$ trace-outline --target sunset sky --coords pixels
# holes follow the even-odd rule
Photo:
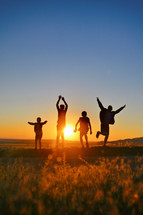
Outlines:
[[[109,140],[115,140],[129,138],[139,137],[143,136],[143,0],[44,0],[0,0],[0,109],[0,138],[17,138],[28,139],[34,138],[34,128],[26,123],[29,121],[34,122],[39,115],[43,121],[48,120],[47,124],[43,126],[43,139],[55,139],[56,135],[56,126],[57,116],[56,103],[59,95],[64,96],[69,106],[67,114],[67,124],[74,126],[80,116],[82,111],[86,110],[91,121],[93,131],[93,135],[88,137],[90,141],[97,141],[95,136],[100,127],[99,114],[100,110],[95,97],[99,97],[105,107],[111,104],[115,110],[126,104],[126,108],[115,117],[116,124],[110,127],[110,135]],[[71,136],[71,139],[78,140],[78,133]],[[98,140],[103,140],[102,136]]]

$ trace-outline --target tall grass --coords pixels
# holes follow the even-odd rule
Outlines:
[[[98,159],[95,164],[90,164],[80,157],[78,158],[83,161],[83,165],[72,167],[66,162],[65,156],[61,157],[57,157],[57,163],[53,162],[53,158],[51,154],[40,168],[36,168],[33,164],[23,162],[23,159],[16,159],[12,164],[5,164],[1,163],[0,168],[0,214],[17,215],[28,215],[67,214],[101,214],[108,215],[129,214],[133,215],[138,214],[143,214],[143,158],[141,157],[136,160],[135,164],[136,168],[132,168],[131,163],[125,161],[125,159],[116,158],[111,160],[103,158]]]

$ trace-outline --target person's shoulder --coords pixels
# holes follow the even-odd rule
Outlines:
[[[105,111],[103,112],[108,111],[108,109],[104,107],[103,107],[101,111],[103,111],[101,112]]]
[[[116,114],[116,111],[114,111],[110,112],[114,115]]]
[[[108,109],[107,108],[103,108],[102,112],[105,112],[103,113],[108,112]]]

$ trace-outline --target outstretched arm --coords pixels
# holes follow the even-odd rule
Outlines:
[[[47,122],[48,121],[44,121],[43,123],[42,121],[42,125],[46,124]]]
[[[59,104],[61,97],[60,95],[56,104],[57,109],[59,110]]]
[[[97,101],[100,108],[102,111],[104,108],[104,107],[98,97],[97,96]]]
[[[35,125],[35,123],[29,122],[28,123],[28,124],[33,125]]]
[[[65,110],[69,109],[68,108],[68,105],[63,96],[62,99],[65,105]]]
[[[117,114],[118,113],[126,107],[126,105],[123,106],[117,110],[116,109],[115,114]]]
[[[79,119],[76,124],[75,127],[74,132],[78,131],[77,130],[77,127],[80,121],[80,119]]]

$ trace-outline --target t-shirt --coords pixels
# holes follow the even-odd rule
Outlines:
[[[88,117],[81,117],[79,118],[80,126],[80,130],[79,128],[80,132],[85,133],[87,133],[89,129],[89,124],[90,122]]]
[[[58,109],[58,117],[57,126],[60,127],[65,127],[66,123],[66,114],[67,110]]]
[[[112,112],[108,111],[105,107],[102,111],[101,109],[100,115],[100,119],[102,124],[107,124],[105,125],[110,124],[114,124],[114,116],[115,114],[113,110]]]
[[[42,123],[35,123],[34,130],[36,134],[42,134]]]

